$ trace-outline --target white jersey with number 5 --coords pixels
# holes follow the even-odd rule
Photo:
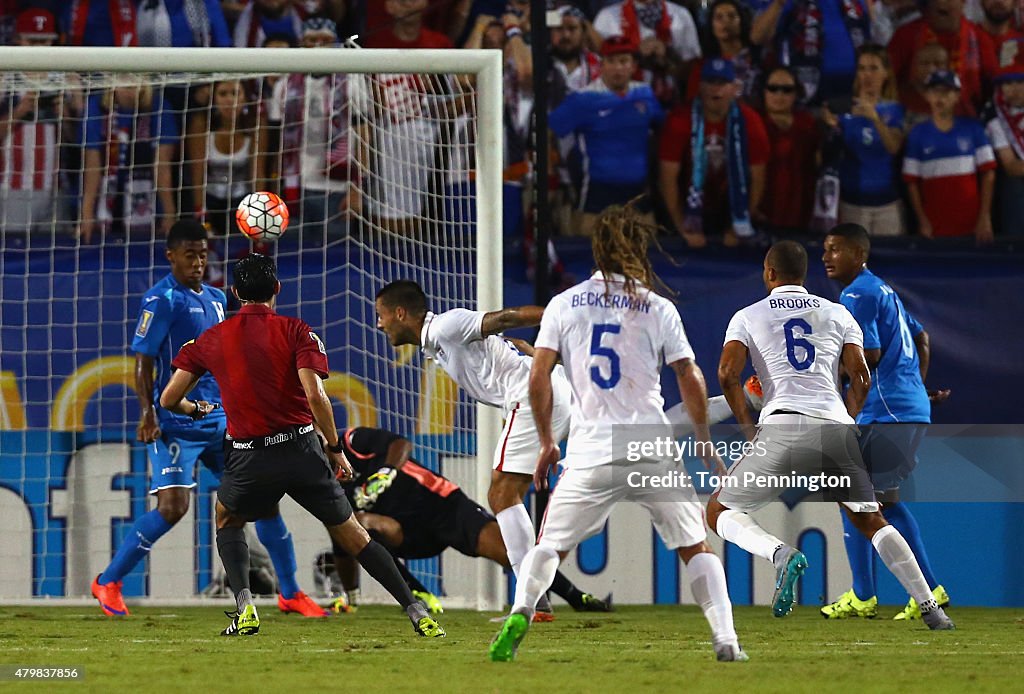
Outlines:
[[[639,286],[635,297],[625,293],[621,275],[611,275],[607,280],[599,271],[589,279],[555,296],[545,310],[535,347],[555,350],[561,355],[574,394],[572,421],[564,465],[574,468],[585,468],[610,463],[618,456],[613,453],[613,425],[655,424],[668,426],[660,385],[662,365],[694,356],[677,309],[671,301]],[[623,426],[615,431],[620,437],[626,432]],[[616,449],[623,443],[616,440]]]
[[[730,322],[725,335],[725,342],[738,341],[747,347],[764,392],[764,401],[759,422],[775,411],[784,410],[849,424],[853,424],[840,394],[839,377],[842,350],[845,343],[863,347],[863,333],[855,319],[844,306],[811,294],[802,286],[786,285],[773,289],[768,297],[737,312]]]

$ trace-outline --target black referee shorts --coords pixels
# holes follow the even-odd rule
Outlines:
[[[340,484],[336,479],[315,432],[311,430],[287,441],[266,447],[236,448],[240,442],[227,441],[224,471],[218,491],[218,500],[234,515],[250,521],[268,517],[285,493],[325,525],[332,526],[344,523],[352,514],[352,509]]]
[[[413,521],[401,521],[403,533],[403,542],[395,551],[396,556],[409,559],[430,558],[450,547],[467,556],[476,557],[480,533],[484,526],[495,519],[488,511],[465,495],[460,489],[447,496],[430,517],[421,517]]]

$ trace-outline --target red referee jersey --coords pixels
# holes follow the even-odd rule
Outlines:
[[[328,377],[328,363],[325,347],[320,339],[305,322],[297,318],[279,315],[264,305],[245,305],[235,316],[205,331],[195,340],[185,344],[171,365],[198,376],[210,371],[221,389],[223,407],[227,416],[228,434],[236,440],[270,435],[294,425],[307,425],[314,421],[297,371],[302,368],[311,368],[323,378]]]

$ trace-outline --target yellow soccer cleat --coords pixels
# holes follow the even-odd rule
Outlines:
[[[893,618],[896,621],[905,621],[916,620],[921,618],[920,608],[914,599],[910,598],[905,608]],[[932,592],[935,599],[939,607],[944,608],[950,604],[950,599],[948,594],[942,585],[938,585]]]
[[[443,607],[438,597],[432,593],[420,591],[412,591],[413,596],[418,600],[423,603],[431,614],[443,614]]]
[[[873,596],[867,600],[859,600],[852,589],[840,596],[835,602],[823,606],[819,611],[825,619],[865,618],[872,619],[877,616],[877,597]]]

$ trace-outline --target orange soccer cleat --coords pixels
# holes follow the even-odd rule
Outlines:
[[[531,622],[538,623],[542,623],[551,622],[555,621],[555,616],[553,612],[535,611]]]
[[[99,574],[91,584],[91,593],[98,600],[104,614],[108,616],[127,616],[130,614],[121,594],[122,581],[113,582],[103,585],[99,585]]]
[[[279,594],[278,601],[278,606],[281,611],[285,613],[297,613],[309,618],[320,618],[329,616],[329,612],[321,607],[303,592],[301,591],[295,593],[291,599],[287,599],[282,595]]]

